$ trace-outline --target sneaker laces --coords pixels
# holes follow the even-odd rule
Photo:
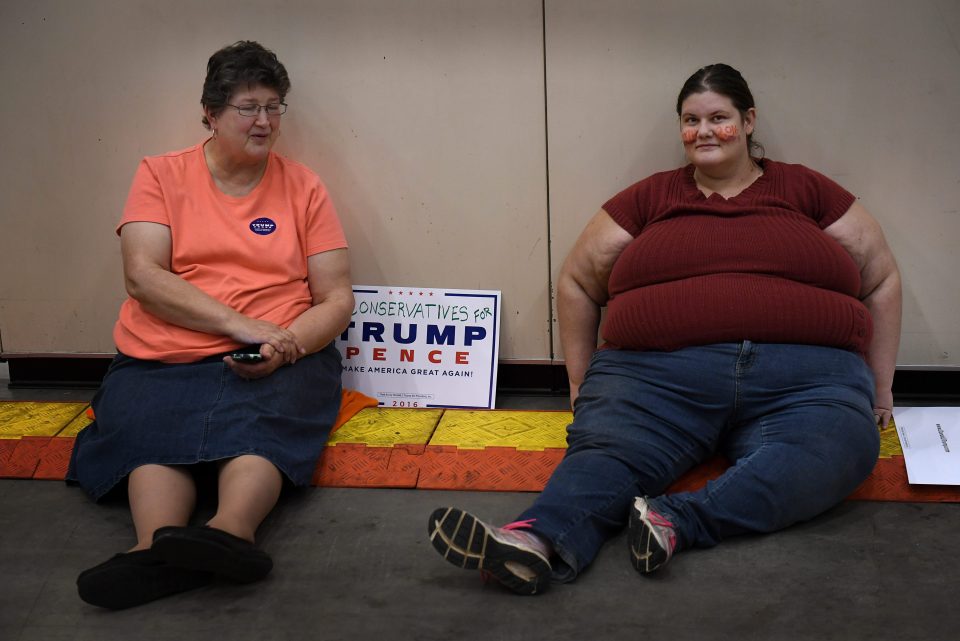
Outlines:
[[[516,521],[504,525],[497,529],[507,531],[524,530],[528,530],[532,528],[532,524],[536,521],[536,517],[531,519]],[[544,552],[544,556],[549,556],[548,552],[540,539],[536,535],[531,532],[521,532],[530,538],[530,543],[540,551]],[[481,569],[479,573],[482,583],[485,584],[491,580],[495,580],[494,575],[488,571]]]
[[[655,526],[661,530],[656,533],[661,535],[663,529],[669,529],[668,533],[667,542],[669,546],[667,552],[671,554],[676,547],[676,537],[674,524],[669,520],[659,513],[651,509],[648,509],[647,518],[651,525]]]
[[[551,556],[552,551],[549,545],[542,539],[534,533],[529,531],[536,520],[536,518],[519,521],[514,521],[498,528],[501,531],[510,532],[512,536],[520,535],[521,538],[527,542],[528,546],[532,548],[546,558]]]

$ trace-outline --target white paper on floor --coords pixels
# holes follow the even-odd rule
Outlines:
[[[899,438],[904,455],[909,484],[960,485],[960,407],[894,407],[894,416]]]

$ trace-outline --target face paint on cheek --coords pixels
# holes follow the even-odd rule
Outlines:
[[[696,139],[698,134],[695,129],[684,129],[681,133],[683,142],[688,144],[694,142]]]
[[[739,135],[739,131],[736,125],[725,125],[717,128],[714,131],[715,136],[720,140],[726,142],[734,139]]]

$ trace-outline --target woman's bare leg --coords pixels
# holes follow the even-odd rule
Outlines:
[[[221,466],[219,474],[219,500],[217,512],[207,525],[222,530],[251,542],[255,540],[255,533],[260,524],[276,504],[282,488],[283,478],[278,469],[267,459],[254,455],[244,455],[227,461]]]
[[[129,551],[151,548],[154,531],[163,526],[182,526],[187,524],[196,504],[196,489],[192,474],[186,468],[151,464],[136,468],[129,476],[128,485],[128,496],[137,537],[137,544]]]

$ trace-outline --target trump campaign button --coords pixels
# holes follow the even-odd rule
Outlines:
[[[268,235],[272,233],[276,230],[276,224],[272,219],[265,217],[260,217],[251,222],[249,226],[254,233],[260,235]]]

